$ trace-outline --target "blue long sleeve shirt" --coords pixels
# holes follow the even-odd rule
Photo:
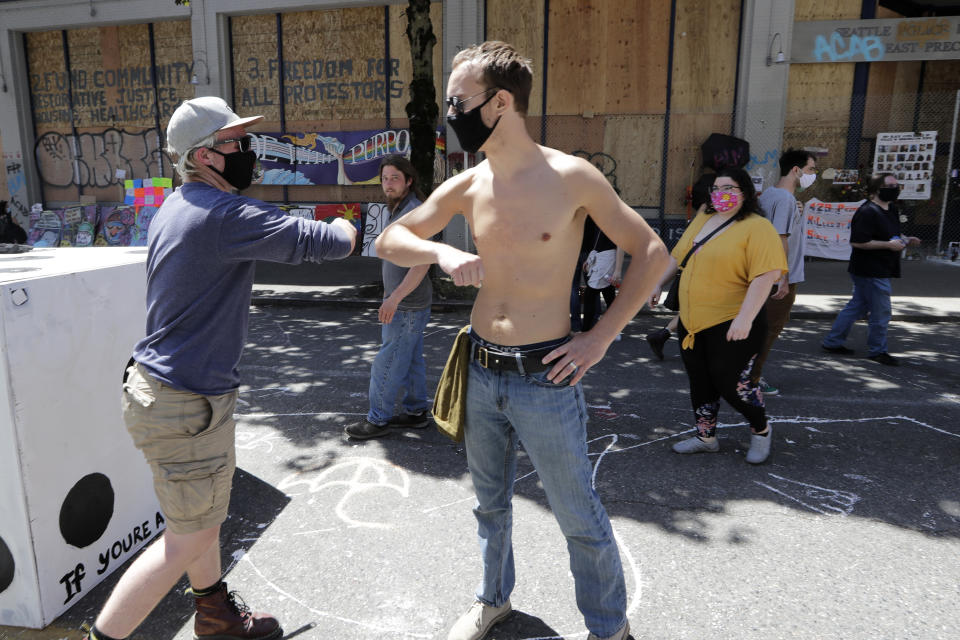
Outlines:
[[[289,216],[268,203],[221,191],[202,182],[187,182],[165,200],[150,224],[148,242],[146,336],[135,346],[134,356],[156,379],[175,388],[205,395],[221,395],[239,387],[238,365],[247,336],[249,308],[256,260],[292,263],[345,258],[350,252],[350,240],[342,230],[327,224]]]

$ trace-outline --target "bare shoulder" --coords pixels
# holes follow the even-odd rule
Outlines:
[[[435,188],[424,204],[430,205],[430,209],[436,209],[453,213],[459,213],[467,206],[470,195],[471,187],[478,183],[484,169],[481,164],[457,174],[447,179]]]
[[[435,189],[434,193],[440,192],[447,195],[463,195],[477,180],[481,170],[481,166],[477,165],[461,172],[447,179]]]
[[[547,147],[541,147],[548,164],[566,180],[581,188],[587,188],[593,185],[602,186],[608,184],[606,179],[594,165],[586,159]]]
[[[541,151],[545,159],[554,170],[564,173],[566,178],[580,173],[597,171],[589,161],[584,159],[550,147],[540,146]]]

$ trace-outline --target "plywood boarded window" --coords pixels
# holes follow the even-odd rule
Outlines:
[[[163,131],[174,109],[182,100],[193,97],[190,24],[187,19],[160,23],[127,25],[28,33],[25,37],[36,140],[34,156],[42,183],[44,204],[50,206],[78,201],[81,195],[92,196],[103,202],[123,201],[123,180],[174,175],[168,158],[159,152]]]
[[[533,62],[534,80],[527,125],[534,138],[552,147],[588,158],[617,186],[624,201],[653,217],[662,206],[667,216],[684,216],[686,187],[699,176],[699,146],[712,132],[731,133],[741,12],[741,0],[717,0],[708,4],[698,0],[677,0],[673,43],[670,39],[670,2],[646,0],[625,3],[614,0],[551,0],[547,6],[543,0],[487,0],[487,38],[508,41]],[[673,68],[668,70],[669,52],[673,47]],[[668,87],[668,71],[673,73]]]
[[[241,115],[260,114],[266,117],[253,131],[293,136],[329,132],[376,130],[408,127],[405,106],[410,97],[411,65],[409,44],[404,33],[406,26],[405,6],[394,5],[296,12],[231,17],[234,104]],[[379,201],[383,197],[378,185],[255,186],[248,191],[251,196],[269,201],[312,202]],[[434,2],[430,9],[438,44],[434,50],[434,72],[438,103],[442,97],[442,3]]]

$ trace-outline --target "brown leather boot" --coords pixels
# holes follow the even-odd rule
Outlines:
[[[277,620],[268,614],[251,612],[236,591],[228,592],[226,583],[221,581],[217,590],[210,595],[200,596],[194,595],[196,608],[195,625],[195,640],[273,640],[280,637],[283,633]]]

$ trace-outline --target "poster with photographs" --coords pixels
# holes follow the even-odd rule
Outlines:
[[[837,169],[834,175],[833,184],[836,185],[857,184],[859,180],[859,170],[853,169]]]
[[[922,132],[895,132],[878,134],[873,168],[875,173],[892,173],[901,185],[900,199],[922,200],[930,198],[936,145],[936,130]]]

